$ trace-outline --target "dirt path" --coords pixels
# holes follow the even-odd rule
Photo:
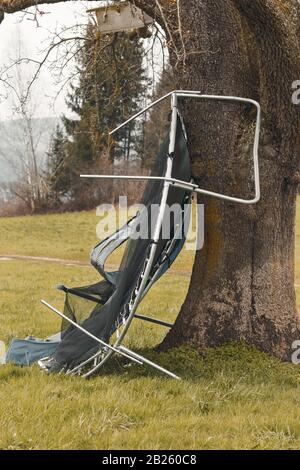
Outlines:
[[[42,263],[42,262],[74,267],[89,268],[91,267],[91,264],[83,261],[70,260],[58,258],[38,256],[32,256],[12,254],[8,255],[0,255],[0,261],[11,261],[16,260]],[[187,277],[191,275],[190,271],[186,270],[172,269],[171,267],[169,274],[178,276]],[[108,264],[106,266],[108,270],[117,270],[119,265]]]
[[[86,268],[90,268],[92,264],[82,261],[70,260],[58,258],[36,256],[18,255],[14,254],[12,255],[0,255],[0,261],[8,261],[17,260],[33,262],[37,262],[41,263],[42,262],[62,265],[65,266]],[[179,269],[172,270],[172,267],[168,274],[186,277],[190,276],[190,272],[185,270],[177,270]],[[107,264],[107,269],[111,270],[118,269],[118,265]],[[300,288],[299,278],[297,279],[295,285],[296,288]]]
[[[0,257],[0,261],[5,261],[18,260],[27,261],[42,262],[58,264],[66,266],[77,266],[86,268],[91,266],[90,264],[85,262],[72,260],[68,260],[59,258],[43,257],[30,256],[20,255],[1,255]]]

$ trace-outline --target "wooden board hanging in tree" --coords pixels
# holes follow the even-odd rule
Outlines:
[[[148,15],[139,8],[127,2],[124,2],[116,4],[89,10],[87,12],[94,12],[96,15],[99,29],[101,33],[107,34],[117,32],[124,32],[142,29],[154,23],[154,19]]]

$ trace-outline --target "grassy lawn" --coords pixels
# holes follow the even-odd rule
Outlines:
[[[189,349],[181,349],[158,355],[151,350],[163,339],[166,330],[136,320],[126,343],[184,378],[181,382],[171,380],[148,368],[135,365],[125,368],[120,360],[115,362],[99,376],[89,381],[57,375],[47,376],[38,367],[24,368],[9,366],[0,366],[0,449],[278,449],[300,449],[300,371],[298,367],[282,363],[249,347],[233,344],[209,351],[203,357]],[[59,330],[60,320],[41,306],[39,300],[44,298],[60,308],[63,303],[63,295],[54,289],[56,284],[78,285],[96,281],[97,273],[92,268],[14,260],[0,261],[0,339],[8,343],[13,336],[23,337],[29,334],[44,337]],[[97,242],[95,230],[98,219],[94,212],[1,219],[0,255],[14,254],[52,257],[70,260],[87,261],[90,250]],[[193,260],[192,252],[184,252],[169,274],[155,287],[139,309],[140,313],[156,315],[171,322],[175,319],[188,287],[188,276]],[[296,285],[300,284],[300,212],[298,214],[296,247]]]

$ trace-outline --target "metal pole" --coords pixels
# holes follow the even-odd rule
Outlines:
[[[177,118],[178,114],[177,109],[177,95],[171,92],[172,102],[172,117],[170,134],[169,153],[166,170],[164,188],[157,221],[151,249],[144,275],[136,297],[133,304],[130,308],[130,313],[122,331],[114,346],[117,348],[123,340],[133,319],[147,283],[152,267],[157,248],[157,243],[159,239],[161,227],[166,207],[166,203],[170,184],[167,180],[171,178],[173,165],[173,154],[175,150],[177,125]],[[85,377],[89,377],[99,369],[108,360],[112,353],[111,351],[95,369],[85,375]],[[170,97],[170,94],[166,95]]]
[[[108,344],[101,340],[72,320],[55,308],[45,301],[41,299],[41,303],[58,315],[63,318],[75,327],[94,340],[103,346],[118,354],[122,355],[128,359],[131,359],[131,357],[121,352],[116,348]]]
[[[123,346],[120,346],[119,349],[126,352],[126,353],[131,354],[137,359],[138,359],[158,370],[175,379],[180,380],[181,380],[180,377],[177,376],[173,373],[167,370],[151,361],[145,358],[130,350]]]
[[[157,100],[151,103],[146,107],[124,122],[119,126],[110,132],[109,135],[113,134],[131,122],[137,118],[141,115],[145,113],[156,105],[158,104],[169,97],[175,95],[177,95],[184,92],[185,95],[193,94],[194,95],[198,95],[201,93],[198,91],[191,91],[179,90],[175,90],[171,92],[170,92]]]
[[[251,104],[256,107],[257,111],[256,127],[255,134],[253,154],[254,160],[255,194],[255,198],[249,201],[244,200],[239,198],[233,198],[229,199],[225,195],[222,199],[240,203],[243,202],[246,204],[253,204],[257,203],[260,199],[260,186],[259,157],[258,153],[259,149],[259,144],[261,124],[261,108],[260,104],[256,101],[252,99],[240,97],[233,96],[215,95],[204,95],[198,92],[194,93],[195,92],[178,91],[178,97],[184,97],[201,99],[205,100],[228,101]],[[210,192],[203,190],[198,190],[199,193],[221,198],[219,193]]]
[[[135,318],[139,319],[143,321],[155,324],[169,328],[172,328],[173,326],[173,324],[156,319],[149,317],[137,314],[135,314],[134,317]]]
[[[127,180],[136,180],[140,181],[142,180],[149,181],[154,180],[152,181],[166,180],[166,178],[165,177],[145,176],[117,175],[88,175],[84,174],[79,176],[82,178],[87,178],[102,179],[106,179]],[[172,182],[171,178],[169,181]]]
[[[172,186],[183,189],[187,191],[198,193],[205,195],[232,202],[249,205],[257,203],[260,199],[260,187],[258,178],[259,178],[258,171],[259,173],[258,163],[256,163],[254,170],[256,174],[255,183],[255,187],[256,193],[255,198],[249,200],[228,196],[218,193],[202,189],[196,184],[187,182],[172,178],[160,177],[133,176],[113,175],[80,175],[84,178],[105,179],[130,180],[163,181],[169,182]]]

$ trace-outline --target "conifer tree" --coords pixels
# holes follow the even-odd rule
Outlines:
[[[66,197],[70,191],[70,175],[68,171],[67,158],[67,141],[61,128],[58,124],[50,144],[50,148],[47,154],[47,164],[45,180],[47,186],[48,204],[53,207],[57,207],[64,197]]]
[[[114,199],[114,184],[110,182],[99,183],[80,179],[80,173],[96,171],[102,173],[114,171],[116,163],[124,172],[129,166],[131,157],[140,158],[139,151],[141,132],[135,131],[134,124],[128,126],[109,139],[109,132],[137,111],[145,100],[149,80],[146,76],[144,57],[144,49],[142,41],[138,36],[132,39],[125,33],[101,36],[95,29],[94,25],[88,25],[85,34],[85,42],[78,50],[76,68],[78,78],[77,82],[72,84],[66,102],[71,115],[76,117],[63,116],[63,122],[66,138],[56,134],[54,141],[58,146],[60,139],[66,140],[61,148],[64,153],[64,163],[61,168],[66,174],[59,181],[64,181],[66,190],[63,195],[68,195],[78,208],[92,207],[98,203],[105,194],[107,202],[107,192]],[[57,155],[52,153],[58,149],[51,148],[49,158],[56,161]],[[55,192],[54,199],[58,196]]]

